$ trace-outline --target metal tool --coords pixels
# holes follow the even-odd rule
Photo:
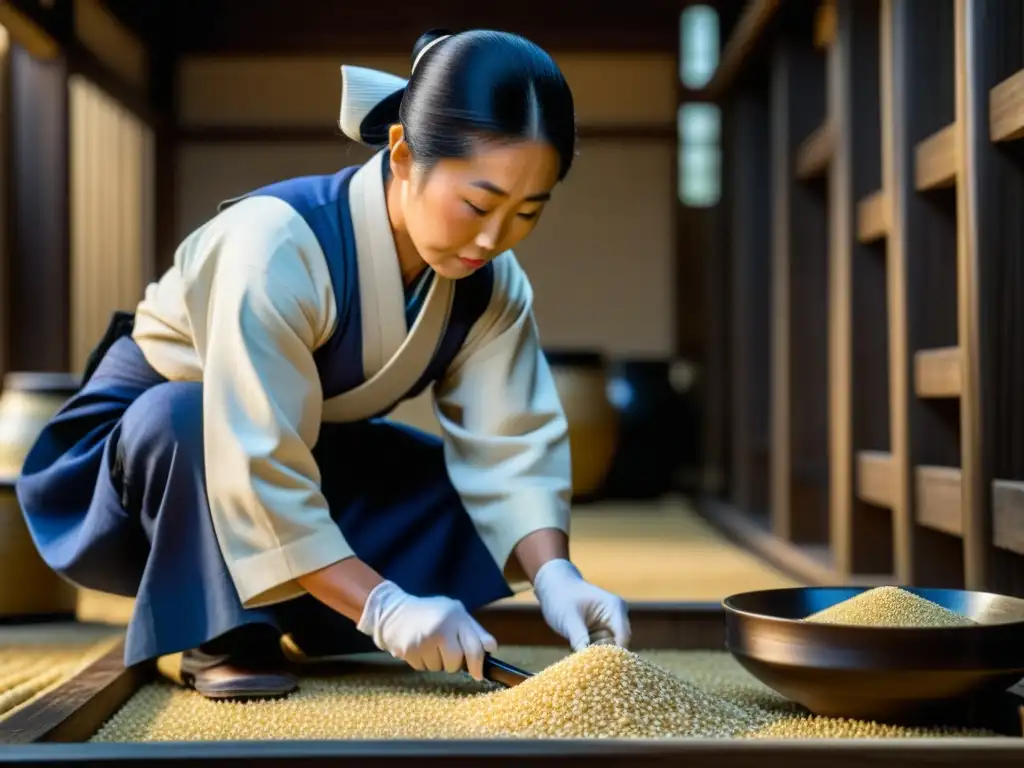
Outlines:
[[[757,591],[730,596],[722,602],[726,613],[726,646],[747,671],[780,694],[819,715],[904,723],[927,720],[934,724],[976,709],[982,700],[996,697],[1024,676],[1024,600],[993,594],[950,589],[904,588],[911,592],[978,622],[977,626],[920,628],[836,625],[801,621],[808,616],[864,592],[868,588],[812,587]]]
[[[489,654],[485,654],[483,665],[483,678],[509,688],[513,687],[532,677],[533,673],[518,668],[508,663],[495,658]]]
[[[483,673],[484,678],[509,688],[517,685],[532,677],[533,673],[521,669],[488,654],[484,654]],[[590,645],[614,643],[613,633],[606,630],[598,630],[590,636]]]

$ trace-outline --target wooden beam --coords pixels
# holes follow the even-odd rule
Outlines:
[[[961,395],[961,356],[959,347],[949,347],[947,348],[919,351],[914,355],[915,375],[915,392],[919,398],[955,398]]]
[[[888,224],[889,202],[884,192],[880,190],[864,198],[858,203],[857,218],[857,235],[858,241],[865,244],[884,239],[888,233]]]
[[[54,36],[34,14],[30,14],[19,8],[20,3],[6,1],[0,3],[0,23],[9,33],[11,41],[25,49],[37,59],[50,60],[57,58],[60,54],[60,45]]]
[[[849,579],[855,567],[854,514],[855,486],[853,382],[854,376],[853,299],[854,259],[853,244],[854,184],[853,171],[854,137],[850,130],[855,88],[852,78],[855,51],[853,19],[844,0],[842,30],[838,33],[835,2],[825,0],[819,8],[819,15],[824,8],[830,16],[831,28],[828,32],[825,81],[826,95],[826,113],[823,128],[826,132],[825,148],[819,149],[819,155],[826,155],[825,168],[828,173],[828,236],[827,255],[828,325],[827,375],[829,393],[828,412],[829,487],[829,541],[835,572],[840,578]],[[815,47],[822,48],[816,24]]]
[[[814,47],[820,50],[826,50],[835,43],[837,34],[837,17],[836,0],[822,0],[815,14],[814,27]]]
[[[961,472],[959,468],[928,466],[917,466],[915,470],[915,482],[917,499],[916,516],[918,523],[931,529],[954,536],[961,536],[963,529],[963,523],[961,499]]]
[[[456,32],[468,29],[498,29],[522,35],[548,51],[563,51],[672,53],[678,48],[680,3],[657,0],[637,0],[626,9],[618,0],[592,0],[582,14],[575,5],[537,0],[521,0],[513,6],[445,0],[427,3],[398,0],[385,14],[373,4],[319,0],[301,0],[299,6],[274,0],[173,0],[174,20],[165,31],[175,40],[179,55],[228,56],[249,55],[266,56],[288,54],[350,56],[366,54],[410,54],[416,39],[430,28],[445,28]]]
[[[943,128],[922,141],[915,147],[915,188],[919,191],[951,187],[955,184],[957,172],[957,126],[953,124]]]
[[[827,172],[835,151],[836,135],[836,126],[831,122],[827,120],[814,130],[801,144],[797,154],[795,165],[795,171],[798,178],[806,180],[824,176]]]
[[[779,11],[781,0],[750,0],[724,46],[718,67],[707,89],[711,98],[720,98],[732,87],[750,54],[759,43]]]
[[[895,502],[893,464],[891,455],[887,453],[878,451],[861,451],[857,457],[857,490],[858,498],[868,503],[883,507],[892,507]]]
[[[883,457],[876,454],[864,469],[873,473],[868,478],[879,477],[868,486],[867,500],[875,499],[893,510],[894,577],[898,583],[909,584],[914,582],[914,527],[910,462],[910,426],[907,404],[909,397],[907,290],[907,261],[909,245],[907,236],[908,178],[911,164],[907,157],[906,111],[910,109],[909,57],[904,47],[914,33],[908,27],[909,6],[899,0],[881,0],[880,29],[882,169],[882,187],[889,207],[885,219],[889,225],[886,258],[887,308],[889,332],[890,437],[888,462],[883,465]]]
[[[1024,137],[1024,70],[1020,70],[1001,82],[990,90],[989,121],[989,133],[991,140],[996,142],[1016,140]]]

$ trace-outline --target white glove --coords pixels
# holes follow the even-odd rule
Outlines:
[[[457,672],[465,667],[473,679],[482,680],[484,651],[493,652],[497,647],[496,639],[473,619],[461,602],[442,596],[423,598],[412,596],[387,579],[371,590],[356,628],[371,637],[377,647],[404,661],[416,670]]]
[[[534,580],[534,589],[545,620],[551,629],[568,640],[573,650],[577,651],[589,645],[593,634],[603,631],[613,636],[616,645],[626,648],[631,634],[626,603],[620,598],[585,581],[575,566],[565,559],[553,559],[544,564],[538,571]]]

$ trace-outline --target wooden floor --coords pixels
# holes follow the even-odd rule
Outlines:
[[[730,594],[743,591],[797,585],[794,581],[730,542],[695,514],[684,501],[676,498],[652,503],[604,503],[581,506],[574,513],[572,525],[572,558],[590,581],[631,601],[719,601]],[[132,600],[83,590],[79,604],[79,617],[84,621],[127,623],[132,607]],[[511,599],[521,602],[534,600],[531,591]]]

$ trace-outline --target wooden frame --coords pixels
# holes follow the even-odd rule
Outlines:
[[[723,318],[756,307],[772,338],[770,376],[755,352],[762,329],[746,323],[715,340],[729,344],[733,369],[709,369],[709,389],[731,388],[737,405],[732,415],[713,410],[707,429],[730,434],[731,452],[708,455],[708,474],[726,478],[702,506],[709,518],[801,578],[822,583],[899,583],[1024,593],[1024,407],[1018,395],[1024,383],[1019,351],[1024,347],[1024,229],[1019,214],[1024,195],[1024,53],[1022,8],[995,0],[824,0],[780,5],[753,2],[728,47],[747,52],[721,81],[717,97],[735,122],[735,107],[765,92],[756,70],[773,71],[770,118],[772,153],[770,186],[757,184],[758,167],[726,180],[727,241],[715,260],[732,281],[732,290],[719,296]],[[821,338],[803,328],[817,295],[800,286],[827,262],[827,376],[820,371]],[[801,462],[814,455],[827,456],[827,501],[809,505],[792,491],[801,480]],[[758,268],[742,260],[742,242],[773,242],[771,253],[752,256],[773,263],[770,287],[752,280]],[[771,471],[770,505],[746,493],[749,476],[767,461]],[[735,132],[730,152],[751,162],[759,137]],[[751,424],[771,423],[770,455],[754,457],[753,446],[761,439]],[[820,224],[820,210],[807,207],[810,194],[825,202],[826,241],[807,239]],[[825,391],[829,402],[826,424],[810,419]],[[772,207],[770,222],[755,212]]]
[[[868,762],[881,768],[922,760],[934,765],[1017,766],[1024,755],[1024,741],[1015,738],[842,741],[734,740],[628,740],[336,741],[91,744],[83,743],[154,674],[150,668],[123,669],[120,645],[53,691],[0,722],[0,764],[27,763],[109,765],[139,765],[152,761],[179,763],[189,760],[232,760],[277,765],[397,764],[410,758],[448,765],[474,765],[486,759],[502,765],[543,764],[646,766],[684,764],[693,768],[759,766],[811,767],[825,761],[836,768],[859,766]],[[639,648],[722,649],[725,638],[724,611],[718,604],[670,604],[642,603],[632,606],[633,645]],[[512,604],[485,609],[478,614],[482,624],[504,644],[548,645],[559,641],[544,623],[537,606]]]

